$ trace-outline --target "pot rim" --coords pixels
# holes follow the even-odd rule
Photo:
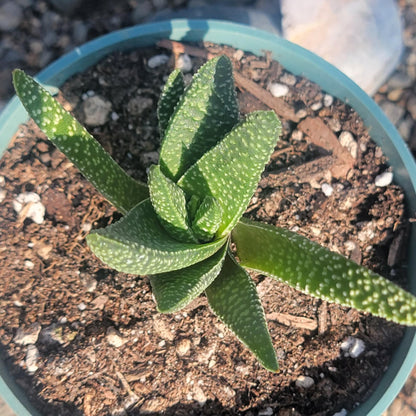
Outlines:
[[[356,110],[363,119],[374,141],[382,148],[394,170],[395,182],[403,187],[411,215],[416,211],[416,166],[414,158],[396,129],[375,102],[349,78],[333,66],[313,53],[278,36],[249,26],[220,20],[208,20],[175,19],[138,25],[115,31],[88,42],[50,64],[36,76],[37,80],[54,91],[71,76],[83,71],[114,51],[126,51],[150,45],[163,38],[192,42],[201,40],[230,45],[260,55],[266,50],[272,52],[273,59],[280,61],[288,70],[297,75],[302,75],[319,84],[324,91],[343,100]],[[365,402],[351,412],[350,416],[379,416],[395,398],[404,384],[416,361],[416,328],[407,328],[400,344],[394,353],[390,365],[375,390]],[[40,416],[8,373],[2,360],[0,360],[0,394],[19,416]],[[19,125],[28,119],[27,114],[15,95],[0,115],[0,155],[4,152],[10,140],[17,130]],[[416,250],[416,226],[412,222],[409,249],[408,276],[410,291],[416,295],[416,256],[409,255]]]

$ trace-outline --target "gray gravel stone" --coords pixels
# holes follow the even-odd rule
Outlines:
[[[23,14],[22,9],[20,5],[12,1],[9,1],[0,6],[0,30],[7,32],[15,30],[21,23],[23,18]]]
[[[102,97],[94,95],[95,96],[87,97],[83,104],[83,108],[85,119],[85,123],[89,126],[100,126],[106,123],[108,119],[109,113],[111,112],[112,106],[111,102],[107,101]]]

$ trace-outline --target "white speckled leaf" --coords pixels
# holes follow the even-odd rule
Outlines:
[[[185,88],[184,81],[182,73],[179,69],[175,69],[170,75],[167,80],[161,95],[158,103],[158,107],[157,111],[159,123],[159,128],[161,137],[163,137],[166,129],[168,125],[170,119],[179,100],[183,93]]]
[[[185,307],[208,287],[218,275],[222,267],[228,244],[224,244],[224,246],[211,256],[201,262],[180,270],[149,276],[152,287],[152,291],[157,303],[158,310],[164,313],[175,312]]]
[[[148,191],[146,185],[139,182],[128,176],[101,146],[73,116],[69,113],[43,88],[29,76],[20,70],[14,70],[13,75],[13,80],[16,92],[30,116],[55,145],[73,162],[85,177],[115,206],[124,214],[134,207],[139,202],[148,197]]]
[[[256,287],[250,277],[246,272],[235,260],[228,252],[221,272],[211,285],[206,290],[206,294],[210,305],[215,314],[220,318],[222,322],[230,328],[240,340],[245,345],[250,349],[264,367],[269,370],[275,372],[279,369],[276,356],[268,330],[263,309],[257,293]]]
[[[221,223],[222,215],[223,211],[217,200],[211,196],[206,196],[203,200],[196,211],[194,218],[192,222],[192,229],[196,237],[201,241],[208,241],[212,239],[217,231]]]
[[[161,146],[160,161],[161,169],[166,176],[175,181],[209,149],[225,136],[238,121],[239,113],[232,72],[232,66],[230,60],[225,55],[208,61],[194,76],[192,82],[186,89],[179,101],[165,131],[165,136]]]
[[[243,266],[268,275],[299,290],[324,300],[355,308],[404,325],[416,325],[416,297],[379,275],[293,232],[283,229],[242,218],[232,232],[232,238],[236,245],[237,254]]]
[[[218,237],[227,235],[232,229],[245,210],[257,186],[265,166],[268,161],[280,134],[281,125],[274,111],[260,111],[249,114],[245,120],[240,123],[219,143],[188,169],[178,182],[185,192],[202,197],[208,195],[215,197],[223,210],[223,214],[221,224],[217,232]]]
[[[150,197],[153,207],[160,220],[162,225],[171,236],[182,242],[198,242],[193,233],[189,225],[185,195],[181,188],[175,183],[163,175],[158,164],[150,167],[148,182]]]
[[[117,222],[105,228],[91,232],[87,237],[87,242],[92,251],[105,263],[118,271],[140,275],[155,274],[184,268],[201,261],[215,253],[225,242],[225,238],[206,244],[200,244],[182,243],[169,236],[161,225],[149,199],[147,199],[136,206],[125,216]]]

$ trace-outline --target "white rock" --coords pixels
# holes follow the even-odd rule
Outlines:
[[[18,329],[15,336],[13,340],[16,344],[23,345],[27,345],[34,344],[37,342],[39,334],[41,330],[41,325],[38,323],[34,323],[25,329],[19,328]]]
[[[334,100],[334,97],[332,95],[326,94],[325,94],[323,99],[323,103],[325,107],[329,107],[333,104]]]
[[[365,350],[365,344],[363,340],[359,338],[352,337],[348,337],[347,339],[342,342],[340,347],[342,351],[343,351],[348,355],[353,358],[356,358],[360,356]]]
[[[152,69],[165,64],[169,61],[169,57],[168,56],[164,54],[159,54],[161,55],[156,55],[152,57],[148,60],[148,67]]]
[[[191,345],[191,341],[189,339],[185,338],[184,338],[177,343],[176,347],[176,351],[179,356],[184,356],[188,354],[190,350]]]
[[[317,111],[321,109],[322,108],[322,104],[319,100],[318,102],[316,102],[311,105],[311,109],[314,111]]]
[[[7,193],[8,192],[4,189],[0,187],[0,203],[2,203],[6,197]]]
[[[376,176],[375,181],[375,185],[378,187],[385,187],[391,184],[393,180],[393,173],[388,171],[382,173],[381,174]]]
[[[258,415],[261,416],[272,416],[273,414],[273,409],[270,407],[265,408],[267,409],[261,410],[259,411]]]
[[[178,58],[176,62],[176,68],[179,69],[185,73],[192,71],[193,65],[192,61],[189,55],[185,54],[181,54]]]
[[[33,220],[36,224],[42,224],[44,220],[45,210],[45,206],[41,203],[41,199],[39,195],[33,192],[27,192],[19,194],[14,200],[13,203],[13,208],[19,215],[25,207],[30,204],[27,209],[25,213],[25,218],[29,218]]]
[[[100,126],[106,123],[108,119],[109,113],[111,112],[112,106],[110,102],[101,97],[97,95],[88,96],[83,103],[83,108],[85,119],[85,123],[89,126]]]
[[[342,408],[344,409],[342,409],[338,412],[337,412],[332,416],[347,416],[348,413],[346,409]]]
[[[11,31],[17,28],[20,24],[23,18],[22,8],[17,4],[13,1],[9,1],[5,3],[0,7],[0,31]]]
[[[356,159],[358,155],[358,145],[352,133],[348,131],[342,131],[340,134],[339,139],[340,143],[342,146],[347,148],[354,159]]]
[[[77,306],[80,311],[84,311],[86,308],[86,306],[84,302],[80,302],[82,303],[78,304],[78,306]]]
[[[312,387],[315,384],[314,379],[308,376],[299,376],[296,381],[295,383],[297,387],[304,388],[308,388]]]
[[[397,4],[394,0],[281,0],[282,24],[284,37],[312,51],[332,63],[351,78],[369,94],[373,95],[385,81],[391,72],[397,67],[403,50],[402,31],[402,26]]]
[[[110,327],[107,329],[106,336],[107,342],[111,345],[117,348],[122,346],[123,345],[127,342],[114,327]]]
[[[34,345],[29,345],[27,349],[25,360],[25,362],[27,369],[30,374],[32,374],[36,372],[38,368],[37,362],[40,356],[39,352],[36,346]]]
[[[331,185],[327,183],[323,183],[321,186],[321,189],[325,196],[330,197],[332,194],[334,190],[332,186]]]
[[[271,94],[275,97],[282,97],[288,94],[289,90],[289,88],[287,85],[279,83],[271,83],[268,88]]]

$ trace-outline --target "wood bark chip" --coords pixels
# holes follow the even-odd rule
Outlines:
[[[288,314],[273,312],[266,315],[267,320],[273,320],[287,326],[313,331],[317,329],[318,325],[316,321],[312,319],[303,317],[296,316]]]
[[[330,169],[333,176],[337,178],[345,178],[349,170],[353,168],[354,164],[354,159],[347,149],[342,146],[333,132],[320,118],[308,117],[299,123],[298,128],[300,130],[307,136],[312,143],[324,149],[333,155],[337,159]]]
[[[243,91],[247,91],[266,105],[271,109],[274,110],[277,115],[281,117],[295,122],[299,122],[299,117],[297,117],[292,107],[286,103],[283,99],[274,97],[266,90],[256,83],[246,78],[234,69],[234,77],[236,85]],[[182,53],[207,59],[215,58],[215,55],[203,49],[183,44],[179,42],[164,39],[158,42],[157,46],[172,50],[175,55]]]

